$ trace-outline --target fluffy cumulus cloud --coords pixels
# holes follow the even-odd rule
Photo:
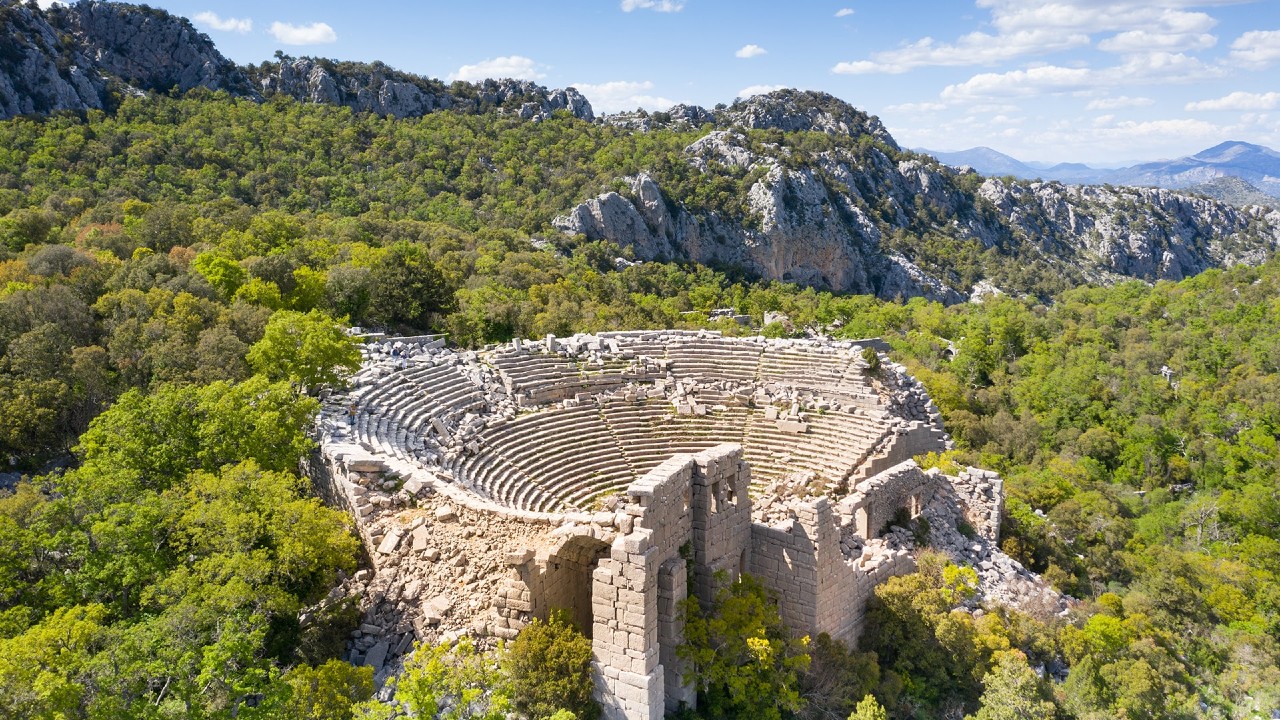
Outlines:
[[[223,18],[211,11],[206,11],[195,15],[193,19],[197,24],[220,31],[244,34],[252,31],[253,24],[251,19],[247,18],[242,19],[233,17]]]
[[[269,27],[269,33],[282,43],[288,45],[305,45],[326,44],[336,42],[338,38],[336,33],[331,26],[323,22],[317,22],[306,25],[297,25],[276,21]]]
[[[574,83],[573,86],[586,96],[597,112],[610,113],[635,110],[641,108],[650,111],[660,111],[669,109],[678,102],[654,93],[654,83],[650,81],[610,81],[602,83]]]
[[[1184,108],[1189,111],[1218,111],[1222,110],[1241,111],[1266,111],[1275,109],[1280,106],[1280,92],[1254,93],[1237,91],[1220,98],[1188,103]]]
[[[643,9],[666,13],[679,12],[684,9],[685,4],[684,0],[621,0],[620,6],[623,12],[631,12],[638,9]]]
[[[1270,66],[1280,60],[1280,30],[1250,31],[1244,33],[1232,43],[1230,58],[1232,62],[1250,69],[1262,69]]]
[[[762,47],[755,44],[747,44],[735,52],[735,57],[746,59],[764,55],[768,52]]]
[[[842,18],[847,17],[853,15],[855,11],[851,8],[845,7],[837,10],[834,16],[838,18]]]
[[[899,48],[874,54],[870,60],[840,62],[832,68],[832,72],[839,74],[903,73],[922,66],[963,66],[989,64],[1010,60],[1032,53],[1070,49],[1089,44],[1089,36],[1081,33],[1062,34],[1033,29],[1017,31],[1000,37],[981,32],[969,33],[953,43],[942,43],[929,36]]]
[[[761,95],[787,88],[785,85],[761,84],[747,86],[743,88],[737,93],[737,97],[742,98],[749,98],[756,95]]]
[[[892,50],[876,53],[864,59],[841,62],[831,69],[840,74],[902,73],[918,67],[989,65],[1024,57],[1034,57],[1097,43],[1099,49],[1117,54],[1173,53],[1208,49],[1217,43],[1217,38],[1208,31],[1218,23],[1210,14],[1186,9],[1197,6],[1228,4],[1234,0],[996,0],[977,0],[977,5],[991,12],[989,23],[996,32],[974,32],[946,42],[927,36]],[[1268,46],[1263,38],[1241,38],[1239,52],[1255,63],[1268,62],[1252,55],[1266,55],[1278,46],[1273,40]]]
[[[980,99],[1019,97],[1028,97],[1046,93],[1054,93],[1089,89],[1096,83],[1096,72],[1086,68],[1071,68],[1056,66],[1043,66],[1024,70],[1019,70],[1002,73],[984,73],[973,76],[965,82],[948,86],[940,93],[944,99],[952,101],[968,101]]]
[[[546,76],[535,61],[527,57],[515,55],[486,59],[474,64],[464,65],[449,75],[449,80],[460,80],[470,82],[477,82],[487,79],[511,78],[523,80],[539,80]]]
[[[1015,98],[1072,92],[1085,92],[1100,88],[1122,87],[1138,84],[1185,83],[1221,77],[1226,71],[1220,66],[1207,64],[1183,53],[1155,52],[1130,56],[1118,65],[1099,69],[1048,65],[1000,73],[984,73],[976,75],[964,82],[947,86],[940,95],[947,101],[969,102],[1003,98]],[[1111,109],[1102,104],[1091,109]],[[1150,103],[1130,103],[1131,107]]]

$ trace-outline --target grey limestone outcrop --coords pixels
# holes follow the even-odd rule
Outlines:
[[[128,88],[166,92],[175,88],[182,92],[197,87],[252,94],[242,71],[218,52],[211,42],[184,19],[144,7],[101,2],[82,2],[72,5],[58,5],[44,11],[16,2],[0,3],[3,31],[0,35],[0,117],[68,110],[104,109],[113,82]]]
[[[1280,211],[1258,206],[1239,208],[1207,198],[1156,189],[983,179],[970,170],[949,168],[928,157],[900,151],[878,120],[824,94],[780,91],[755,97],[714,114],[717,127],[685,148],[685,162],[702,174],[754,178],[738,192],[740,209],[690,209],[671,197],[655,178],[644,173],[623,179],[630,190],[592,197],[552,221],[563,233],[630,246],[640,260],[680,259],[745,269],[761,277],[887,298],[919,296],[948,303],[965,302],[974,292],[943,266],[928,266],[907,254],[899,238],[931,233],[946,235],[949,243],[972,243],[985,250],[1032,258],[1073,282],[1180,279],[1213,267],[1259,263],[1280,245]],[[858,139],[857,148],[837,141],[801,165],[792,160],[793,149],[744,134],[751,129],[819,132]]]
[[[186,91],[203,88],[255,100],[282,94],[303,102],[343,105],[356,111],[411,118],[444,109],[479,112],[497,109],[530,120],[544,120],[560,110],[585,121],[595,120],[589,101],[574,88],[550,90],[527,81],[508,79],[446,85],[440,82],[392,69],[381,63],[359,63],[283,56],[259,66],[239,67],[222,55],[211,41],[186,19],[149,6],[89,0],[42,10],[13,0],[0,0],[0,119],[21,115],[109,108],[116,93]]]

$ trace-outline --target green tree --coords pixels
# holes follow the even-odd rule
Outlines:
[[[984,690],[981,697],[981,707],[975,716],[976,720],[1023,720],[1027,718],[1053,718],[1057,711],[1041,680],[1028,665],[1025,657],[1021,652],[1014,650],[999,654],[994,668],[983,678]]]
[[[888,716],[887,712],[879,703],[874,696],[867,694],[858,703],[854,711],[849,715],[848,720],[888,720]],[[1044,716],[1026,716],[1027,718]]]
[[[273,314],[267,325],[262,339],[250,348],[247,359],[255,371],[275,379],[284,379],[301,386],[313,388],[325,385],[337,385],[350,373],[359,369],[361,358],[357,342],[347,333],[341,324],[319,310],[309,312],[281,311]]]
[[[244,269],[233,260],[213,252],[205,252],[196,256],[192,266],[225,300],[233,297],[246,280],[247,275]]]
[[[800,709],[804,705],[799,690],[799,675],[809,666],[808,637],[795,641],[778,614],[776,602],[771,600],[758,581],[744,575],[740,580],[722,587],[708,612],[701,609],[696,598],[690,598],[683,603],[685,622],[685,643],[678,648],[678,655],[688,663],[686,679],[697,687],[699,712],[711,718],[752,717],[779,719]]]
[[[463,638],[454,644],[420,645],[405,662],[405,668],[397,683],[396,699],[406,705],[411,716],[425,720],[437,718],[441,720],[504,720],[512,705],[510,694],[502,682],[498,661],[495,657],[479,652],[469,638]]]
[[[262,707],[249,714],[249,718],[261,718],[265,720],[353,720],[355,705],[370,699],[374,690],[372,666],[354,667],[340,660],[331,660],[316,666],[300,665],[286,672],[276,683]]]
[[[572,625],[565,612],[553,612],[547,621],[535,620],[519,634],[502,655],[502,667],[509,694],[517,710],[532,718],[545,718],[553,715],[559,710],[568,710],[579,720],[595,720],[601,710],[592,697],[593,683],[590,672],[592,655],[590,640]]]
[[[389,246],[372,268],[371,289],[368,310],[370,320],[387,325],[407,327],[424,331],[431,327],[433,317],[452,308],[452,289],[447,285],[444,275],[420,245],[408,242],[399,242]]]

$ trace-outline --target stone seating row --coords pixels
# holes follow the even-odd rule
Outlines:
[[[850,472],[862,462],[878,436],[868,432],[860,425],[862,419],[855,416],[839,414],[822,415],[808,414],[806,421],[808,432],[798,435],[777,430],[776,422],[766,419],[763,414],[752,414],[745,433],[744,454],[755,470],[753,484],[759,486],[797,471],[810,471],[826,482],[837,483],[844,481]]]
[[[616,492],[675,453],[700,451],[725,442],[742,442],[754,470],[753,485],[759,486],[798,470],[809,470],[828,483],[843,481],[884,437],[886,430],[877,420],[847,413],[808,414],[808,433],[796,434],[779,431],[774,420],[766,420],[762,411],[735,404],[726,392],[721,398],[705,390],[698,399],[709,408],[706,415],[679,415],[664,397],[637,402],[614,399],[579,407],[550,409],[491,427],[478,436],[481,452],[458,461],[457,475],[495,501],[521,509],[548,512],[587,508],[601,494]],[[725,400],[725,410],[710,409],[716,400]]]
[[[536,414],[506,423],[482,433],[478,439],[483,449],[480,455],[464,463],[463,472],[476,485],[484,488],[493,498],[522,509],[545,511],[564,509],[559,505],[588,479],[601,477],[624,486],[634,477],[595,405]],[[505,478],[493,479],[493,467],[488,467],[483,474],[476,471],[483,463],[479,458],[496,455],[507,469],[516,470],[525,481],[517,488]]]
[[[701,380],[732,380],[740,382],[754,382],[757,377],[763,346],[752,343],[712,339],[695,339],[669,344],[666,357],[671,363],[672,370],[677,377],[691,377]]]

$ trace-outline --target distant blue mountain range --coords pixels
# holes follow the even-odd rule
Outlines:
[[[957,167],[968,166],[983,174],[996,176],[1011,175],[1020,178],[1054,180],[1076,184],[1104,184],[1187,188],[1225,177],[1238,177],[1271,197],[1280,197],[1280,152],[1264,146],[1238,141],[1227,141],[1194,155],[1171,160],[1154,161],[1116,169],[1100,169],[1077,163],[1061,163],[1054,165],[1022,161],[986,147],[979,147],[957,152],[936,152],[920,149],[946,164]]]

